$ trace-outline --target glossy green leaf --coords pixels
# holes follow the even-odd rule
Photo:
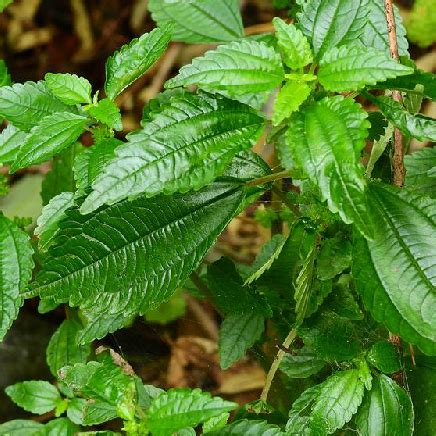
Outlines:
[[[404,157],[404,161],[406,168],[406,174],[405,185],[409,188],[415,191],[429,196],[435,199],[436,195],[436,148],[424,148]]]
[[[367,85],[372,85],[380,81],[404,75],[412,74],[414,70],[397,62],[384,53],[371,47],[366,47],[359,45],[346,46],[336,47],[326,52],[321,61],[318,73],[318,79],[325,89],[336,92],[351,91],[355,91],[363,88]]]
[[[11,83],[11,78],[9,73],[8,72],[6,64],[3,60],[0,60],[0,87],[5,86],[9,86]],[[1,5],[1,0],[0,1],[0,7]],[[0,8],[0,13],[1,11],[1,6]]]
[[[146,33],[139,38],[136,38],[109,57],[106,63],[106,74],[105,91],[107,96],[112,100],[127,87],[141,76],[159,59],[166,49],[171,37],[171,26],[164,27],[155,29],[149,33]]]
[[[401,190],[382,184],[371,184],[370,189],[373,210],[377,224],[373,241],[367,241],[355,234],[353,257],[353,274],[358,292],[360,293],[367,308],[378,322],[384,323],[390,331],[401,336],[407,341],[417,345],[427,354],[436,354],[436,320],[433,308],[436,304],[435,286],[436,282],[436,253],[434,248],[436,244],[436,210],[434,202],[427,197],[421,197],[405,189]]]
[[[297,16],[299,20],[299,26],[306,37],[311,41],[315,55],[315,60],[321,59],[326,52],[333,47],[350,44],[363,35],[367,19],[367,0],[308,0],[303,3],[302,10]]]
[[[323,360],[319,359],[312,351],[305,347],[296,353],[298,354],[292,354],[286,353],[280,365],[280,369],[288,378],[295,379],[306,378],[318,373],[327,363]]]
[[[272,119],[273,126],[277,126],[285,119],[290,117],[292,113],[299,109],[299,108],[306,100],[311,93],[311,89],[307,83],[302,81],[288,81],[280,90],[275,100]]]
[[[20,293],[24,288],[31,277],[34,264],[32,258],[33,250],[30,244],[28,235],[7,218],[0,213],[0,321],[0,341],[3,339],[6,333],[18,315],[19,310],[23,303]]]
[[[209,433],[215,430],[222,428],[227,422],[230,416],[230,413],[226,412],[222,414],[215,417],[211,418],[204,423],[202,427],[203,433]]]
[[[71,105],[91,103],[91,94],[92,90],[91,85],[87,79],[78,76],[74,74],[59,74],[47,73],[45,76],[45,82],[48,87],[55,97],[67,105]]]
[[[263,118],[247,106],[224,97],[217,97],[206,94],[186,94],[182,97],[171,99],[168,106],[162,107],[158,113],[152,115],[152,120],[141,130],[130,136],[129,142],[117,148],[115,157],[104,169],[93,184],[93,190],[80,209],[84,213],[89,213],[103,204],[112,204],[127,197],[131,198],[140,194],[144,194],[150,197],[160,193],[169,194],[199,189],[221,175],[234,156],[239,152],[252,146],[257,140],[263,128]]]
[[[391,374],[397,372],[401,370],[401,364],[399,356],[397,351],[394,345],[387,341],[377,341],[371,348],[368,352],[367,357],[367,361],[379,370],[387,374]]]
[[[221,325],[219,336],[219,347],[220,365],[222,369],[227,369],[244,356],[247,350],[252,347],[257,340],[259,340],[264,330],[265,319],[263,315],[255,312],[251,313],[241,314],[238,313],[227,316]]]
[[[74,194],[71,192],[64,192],[52,198],[48,204],[43,209],[40,216],[37,221],[37,226],[34,233],[39,237],[39,246],[42,251],[46,251],[52,240],[58,231],[59,230],[58,226],[60,221],[66,216],[65,211],[74,205]]]
[[[41,81],[36,83],[32,82],[26,82],[23,84],[17,84],[10,86],[5,86],[0,88],[0,116],[2,116],[12,123],[21,130],[28,131],[37,124],[45,117],[60,112],[67,112],[71,109],[55,97],[50,91],[45,83]]]
[[[0,436],[30,436],[37,435],[43,428],[43,424],[31,420],[27,420],[17,419],[0,424]],[[2,1],[0,0],[0,5]]]
[[[193,427],[225,412],[229,412],[237,407],[237,404],[222,399],[218,397],[212,397],[208,392],[203,392],[199,389],[172,389],[160,395],[153,400],[147,412],[147,426],[154,436],[170,436],[176,431],[188,427]]]
[[[224,436],[228,435],[235,436],[283,436],[285,433],[281,431],[279,427],[275,425],[270,424],[266,421],[248,419],[244,419],[235,421],[230,424],[223,427],[218,430],[208,433],[209,436]]]
[[[170,88],[181,86],[196,85],[205,90],[225,92],[232,96],[239,96],[250,93],[258,93],[271,90],[280,85],[284,78],[284,72],[280,56],[272,48],[261,42],[244,40],[224,45],[220,45],[217,49],[209,51],[202,57],[195,58],[192,63],[181,68],[178,75],[166,82],[165,87]]]
[[[369,124],[366,119],[367,115],[362,109],[360,105],[349,99],[345,99],[341,96],[325,98],[299,112],[294,114],[291,118],[287,135],[286,145],[295,161],[307,174],[310,180],[318,186],[321,191],[323,200],[327,200],[329,209],[333,212],[337,212],[345,223],[354,223],[362,233],[370,237],[372,233],[372,229],[368,220],[368,209],[363,168],[360,162],[360,153],[364,146],[364,142]],[[295,164],[286,160],[281,152],[283,166],[291,169]]]
[[[352,247],[351,243],[340,235],[339,235],[332,238],[326,239],[322,244],[317,260],[317,277],[321,280],[328,280],[333,278],[351,266],[351,255]]]
[[[114,102],[108,98],[101,100],[95,105],[90,107],[88,111],[91,116],[102,123],[113,129],[118,131],[122,130],[122,120],[120,110]]]
[[[273,23],[276,30],[276,34],[278,41],[278,45],[282,52],[284,60],[284,63],[292,69],[298,69],[306,66],[313,61],[312,53],[309,42],[300,30],[296,28],[294,24],[288,24],[281,19],[277,17],[273,19]]]
[[[159,26],[164,26],[170,23],[175,23],[172,39],[176,41],[180,41],[190,43],[208,43],[232,41],[243,37],[243,28],[241,16],[239,10],[239,4],[238,0],[222,0],[218,3],[214,0],[191,0],[185,1],[149,0],[148,6],[153,18]]]
[[[9,124],[0,134],[0,162],[3,164],[9,164],[13,162],[16,158],[22,145],[25,141],[28,134],[20,130],[11,124]]]
[[[74,143],[83,132],[88,121],[86,117],[81,116],[65,112],[48,116],[42,120],[32,129],[20,149],[14,162],[11,166],[11,173],[21,168],[32,165],[47,160]]]
[[[367,393],[358,414],[356,418],[357,430],[360,436],[383,436],[388,435],[409,436],[413,434],[413,418],[414,416],[412,403],[408,393],[390,378],[382,374],[374,378],[371,391]]]
[[[56,387],[45,381],[27,381],[8,386],[5,390],[6,394],[19,406],[25,410],[37,414],[43,414],[55,409],[61,400],[60,395]]]

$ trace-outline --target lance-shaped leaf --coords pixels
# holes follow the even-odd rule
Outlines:
[[[3,164],[9,164],[15,160],[20,148],[26,139],[27,133],[17,129],[16,127],[10,124],[0,133],[0,162]]]
[[[372,388],[370,392],[368,392],[358,413],[356,419],[358,434],[364,436],[381,436],[388,435],[409,436],[413,434],[414,420],[413,406],[409,394],[386,375],[381,374],[373,379]]]
[[[86,117],[65,112],[61,112],[48,116],[42,120],[31,131],[22,145],[13,164],[11,166],[11,172],[15,172],[18,169],[48,160],[53,156],[74,143],[83,132],[88,121]]]
[[[175,26],[172,37],[173,41],[180,41],[188,43],[203,43],[226,42],[240,39],[243,35],[243,28],[241,16],[239,10],[239,4],[238,0],[221,0],[219,3],[214,0],[193,0],[183,1],[149,0],[148,6],[153,18],[159,26],[165,26],[171,23],[175,23]]]
[[[436,120],[432,118],[421,115],[414,115],[406,111],[400,103],[387,96],[383,96],[375,97],[368,93],[365,93],[367,98],[378,106],[387,119],[405,134],[416,138],[421,141],[429,140],[432,141],[436,141]]]
[[[332,212],[338,212],[345,224],[354,222],[362,233],[370,237],[373,231],[368,220],[368,211],[363,168],[359,161],[364,142],[369,124],[366,119],[367,115],[362,109],[360,105],[349,99],[344,99],[341,95],[331,98],[325,98],[297,113],[292,116],[287,134],[287,146],[295,162],[306,172],[308,176],[320,189],[323,200],[327,200],[329,208]],[[289,166],[289,162],[283,161],[284,166]]]
[[[397,62],[384,53],[373,48],[357,45],[336,47],[326,52],[321,61],[318,73],[318,79],[325,89],[337,92],[358,90],[368,85],[372,85],[376,83],[387,79],[405,75],[412,74],[414,70]]]
[[[105,91],[107,96],[111,99],[113,99],[148,70],[160,57],[166,49],[171,37],[171,26],[167,26],[163,28],[158,28],[137,38],[132,40],[128,45],[124,45],[121,49],[108,58],[106,65],[106,74]]]
[[[11,79],[10,74],[9,74],[7,69],[6,64],[3,60],[0,60],[0,87],[5,86],[9,86],[11,83]]]
[[[91,85],[87,79],[78,76],[74,74],[59,74],[47,73],[45,76],[45,82],[50,90],[59,100],[68,105],[91,103],[91,92],[92,90]]]
[[[161,108],[144,128],[129,138],[129,142],[117,148],[115,157],[105,168],[93,184],[93,190],[84,203],[81,209],[82,213],[89,213],[105,203],[112,204],[127,197],[131,198],[143,193],[150,197],[162,192],[166,194],[199,189],[223,173],[226,167],[237,153],[254,145],[260,134],[263,126],[263,118],[252,109],[244,104],[219,96],[213,96],[206,94],[188,94],[171,99],[168,105]]]
[[[279,427],[262,420],[243,419],[232,422],[232,423],[212,432],[208,433],[209,436],[224,436],[228,435],[235,436],[256,436],[260,435],[265,436],[283,436],[286,434],[281,431]]]
[[[316,60],[321,59],[325,52],[336,46],[346,45],[353,42],[362,35],[363,35],[367,19],[367,0],[335,0],[331,1],[319,0],[309,0],[303,3],[302,12],[298,14],[299,25],[304,35],[311,41],[314,51]]]
[[[21,130],[28,131],[46,116],[51,115],[57,112],[70,111],[75,110],[70,108],[55,97],[50,91],[45,83],[41,81],[36,83],[32,82],[26,82],[23,84],[17,84],[10,86],[5,86],[0,88],[0,116],[2,116],[12,123]]]
[[[284,72],[280,56],[274,49],[261,42],[244,40],[224,45],[220,45],[217,49],[209,51],[202,57],[195,58],[192,63],[181,68],[178,75],[166,82],[165,87],[170,88],[181,86],[196,85],[206,90],[224,91],[231,95],[238,96],[250,93],[258,93],[271,90],[278,86],[284,79]]]
[[[28,235],[20,229],[11,221],[1,214],[0,217],[0,320],[0,341],[1,341],[17,316],[19,309],[24,302],[20,294],[31,277],[33,266],[32,254],[33,254]]]
[[[406,174],[405,185],[416,191],[427,195],[433,198],[436,198],[436,147],[431,148],[424,148],[415,152],[410,155],[406,155],[404,160],[406,168]]]
[[[377,225],[374,230],[375,236],[373,241],[367,241],[356,234],[355,238],[353,258],[353,274],[358,292],[362,295],[365,305],[377,321],[384,323],[389,330],[416,345],[427,354],[436,354],[436,320],[434,309],[436,302],[435,286],[436,282],[436,208],[434,202],[427,197],[421,197],[406,190],[401,190],[382,184],[372,184],[370,188],[372,207]]]

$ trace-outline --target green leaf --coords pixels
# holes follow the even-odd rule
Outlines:
[[[147,426],[154,436],[170,436],[176,431],[188,427],[193,427],[225,412],[229,412],[237,407],[237,404],[222,399],[218,397],[212,397],[208,392],[203,392],[199,389],[171,389],[153,400],[147,412]]]
[[[304,34],[311,42],[314,50],[315,60],[321,59],[326,51],[334,47],[352,43],[363,35],[367,20],[367,0],[335,0],[331,1],[321,0],[308,0],[303,3],[302,10],[297,16],[299,21],[299,26]]]
[[[334,285],[331,293],[325,301],[325,307],[330,309],[343,319],[356,321],[364,319],[364,315],[359,305],[356,300],[354,289],[352,288],[353,282],[350,275],[342,274]]]
[[[415,191],[419,193],[427,195],[432,198],[436,198],[436,174],[435,170],[436,166],[436,148],[425,148],[416,151],[409,155],[405,156],[404,161],[406,168],[406,174],[405,185]]]
[[[230,424],[223,427],[218,430],[208,433],[208,436],[224,436],[228,435],[235,436],[283,436],[285,433],[281,431],[279,427],[275,425],[270,424],[266,421],[246,419],[234,421]]]
[[[360,436],[381,436],[388,435],[409,436],[413,434],[413,429],[414,425],[413,421],[414,415],[412,402],[407,392],[399,386],[390,378],[382,374],[373,379],[372,388],[367,394],[356,418],[357,429]]]
[[[203,433],[205,434],[218,429],[222,428],[227,422],[230,416],[230,413],[226,412],[225,413],[209,419],[203,424],[202,429]]]
[[[320,188],[323,200],[327,200],[329,209],[333,212],[338,212],[343,221],[348,224],[353,222],[362,233],[370,237],[373,231],[368,222],[368,209],[363,168],[360,162],[360,153],[364,146],[369,124],[366,119],[367,115],[362,109],[360,105],[349,99],[345,99],[341,96],[324,98],[292,116],[287,134],[287,141],[286,146],[290,151],[294,160],[307,174],[310,180]],[[282,160],[282,164],[287,168],[293,168],[293,163]]]
[[[430,46],[432,43],[436,41],[436,18],[433,9],[434,5],[432,0],[418,0],[414,2],[412,9],[407,17],[406,24],[408,36],[411,41],[422,47]]]
[[[87,401],[83,409],[83,416],[82,421],[83,425],[98,425],[111,420],[115,419],[117,416],[117,412],[116,407],[107,403],[103,401],[93,399]]]
[[[61,151],[75,142],[84,130],[88,120],[86,117],[64,112],[48,116],[32,129],[20,149],[14,162],[11,166],[11,172],[14,172],[21,168],[45,161],[49,159]]]
[[[51,338],[47,347],[46,353],[47,363],[53,375],[57,375],[58,370],[66,366],[73,365],[76,363],[85,363],[90,352],[90,347],[87,345],[79,345],[77,341],[77,335],[82,326],[78,321],[71,319],[67,319],[60,325]]]
[[[284,59],[284,63],[290,68],[295,70],[304,67],[313,61],[312,52],[308,41],[301,31],[292,24],[288,24],[281,19],[277,17],[273,19],[273,23],[276,30],[276,34],[278,41],[278,45],[282,52]]]
[[[274,109],[273,111],[272,122],[274,126],[278,126],[283,120],[290,117],[292,113],[298,110],[299,108],[306,100],[311,93],[311,89],[307,83],[302,81],[288,81],[280,90],[274,103]]]
[[[150,197],[160,193],[169,194],[199,189],[212,181],[223,173],[226,167],[237,153],[254,145],[262,131],[264,120],[253,110],[247,106],[227,98],[205,94],[187,94],[183,97],[175,97],[157,113],[152,115],[152,119],[145,128],[130,136],[128,142],[117,148],[115,157],[95,180],[92,192],[85,201],[81,209],[82,213],[89,213],[103,204],[112,204],[127,197],[131,198],[143,193]]]
[[[173,295],[172,295],[168,301],[164,302],[157,308],[153,310],[146,312],[145,317],[148,322],[152,322],[165,325],[181,317],[185,314],[186,310],[186,301],[183,296],[181,292],[177,292]]]
[[[72,436],[77,435],[81,428],[79,427],[66,418],[58,418],[51,421],[44,425],[44,428],[37,434],[40,436]]]
[[[338,429],[342,428],[352,417],[356,412],[363,399],[364,393],[364,381],[361,371],[356,369],[336,372],[322,383],[306,390],[293,404],[286,427],[286,435],[311,435],[332,434]]]
[[[375,367],[381,371],[387,374],[391,374],[397,372],[401,369],[401,363],[396,349],[394,345],[387,341],[377,341],[371,348],[368,352],[367,357],[367,361]]]
[[[27,381],[8,386],[5,390],[6,394],[10,397],[12,401],[25,410],[37,414],[43,414],[55,409],[62,400],[56,387],[45,381]]]
[[[353,257],[353,274],[357,290],[361,295],[366,306],[376,321],[384,324],[392,332],[401,336],[406,340],[416,345],[427,354],[436,354],[436,322],[433,309],[436,303],[435,287],[436,243],[436,210],[434,201],[426,197],[421,197],[405,189],[401,190],[387,185],[373,183],[370,187],[373,211],[377,224],[373,241],[367,241],[355,234]]]
[[[8,72],[6,64],[3,60],[0,60],[0,87],[4,86],[8,86],[11,85],[11,78]],[[0,0],[0,13],[1,11],[1,1],[3,0]]]
[[[71,105],[91,103],[91,94],[92,90],[91,85],[87,79],[78,76],[74,74],[59,74],[47,73],[45,76],[45,82],[54,96],[67,105]]]
[[[0,162],[3,164],[9,164],[13,162],[16,158],[21,146],[25,142],[27,135],[25,132],[19,130],[10,123],[0,134]]]
[[[106,63],[106,74],[105,91],[107,96],[112,100],[127,87],[141,76],[159,59],[166,49],[171,37],[171,26],[155,29],[149,33],[146,33],[139,38],[136,38],[109,57]]]
[[[279,368],[288,378],[295,379],[306,378],[318,373],[327,363],[323,360],[319,359],[313,352],[306,347],[304,347],[295,354],[285,354]]]
[[[256,341],[260,338],[264,330],[265,319],[263,315],[255,312],[251,313],[241,314],[238,313],[227,316],[221,325],[219,337],[219,347],[220,365],[222,369],[227,369],[244,356],[247,350],[253,346]]]
[[[259,93],[271,90],[280,85],[284,78],[284,72],[279,54],[272,48],[261,42],[244,40],[224,45],[220,45],[217,49],[209,51],[202,57],[195,58],[192,63],[181,68],[178,75],[166,82],[165,87],[170,88],[181,86],[197,85],[204,90],[224,91],[231,96],[238,96],[250,93]]]
[[[373,48],[359,45],[346,46],[336,47],[326,52],[321,61],[318,73],[318,79],[325,89],[336,92],[351,91],[355,91],[363,88],[367,85],[372,85],[380,81],[404,75],[412,74],[414,70],[397,62],[384,53]]]
[[[115,130],[120,131],[122,130],[122,120],[120,110],[116,104],[108,98],[104,98],[106,99],[101,100],[95,105],[90,107],[88,111],[91,116],[102,123]]]
[[[59,229],[59,222],[66,216],[65,211],[74,205],[74,194],[70,192],[64,192],[52,198],[48,204],[43,209],[37,221],[37,226],[34,231],[35,235],[39,236],[39,246],[42,251],[46,251]]]
[[[53,96],[45,83],[41,81],[36,83],[32,82],[26,82],[23,84],[17,84],[10,86],[4,86],[0,88],[0,116],[2,116],[12,123],[21,130],[28,131],[41,121],[44,117],[60,112],[71,112],[72,109]]]
[[[2,214],[0,214],[0,287],[0,341],[3,339],[6,333],[18,315],[19,310],[23,303],[20,293],[31,278],[34,264],[32,258],[33,250],[30,244],[28,235]]]
[[[321,280],[328,280],[333,278],[341,273],[345,270],[350,267],[352,255],[351,257],[352,246],[350,242],[344,239],[340,234],[334,237],[324,240],[317,258],[317,277]]]
[[[239,9],[239,2],[236,0],[222,0],[218,3],[214,0],[198,0],[178,1],[156,0],[149,0],[148,7],[152,14],[153,20],[157,22],[158,26],[164,26],[170,23],[175,23],[172,39],[175,41],[180,41],[188,43],[204,43],[225,42],[239,39],[244,36],[242,21]]]
[[[387,146],[393,137],[394,131],[394,126],[389,122],[385,129],[383,134],[378,139],[374,141],[371,151],[370,157],[367,164],[365,176],[370,179],[372,174],[374,167],[377,162],[382,156],[385,151]]]
[[[0,436],[30,436],[37,435],[43,428],[43,424],[35,421],[29,420],[25,420],[17,419],[0,424]],[[0,6],[2,1],[0,0]]]

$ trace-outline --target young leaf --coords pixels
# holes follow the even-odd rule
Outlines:
[[[379,370],[387,374],[391,374],[397,372],[401,370],[401,363],[396,349],[394,345],[387,341],[378,341],[372,346],[367,355],[367,361]]]
[[[11,83],[11,78],[8,72],[5,62],[2,60],[0,60],[0,87],[5,86],[9,86]],[[0,13],[1,11],[1,6],[0,8]],[[0,6],[1,4],[1,0],[0,1]]]
[[[304,35],[311,41],[315,55],[315,60],[321,59],[326,51],[334,47],[352,43],[357,39],[363,35],[367,19],[367,0],[337,0],[333,1],[325,0],[308,0],[303,3],[302,12],[297,15],[299,21],[299,25]]]
[[[406,174],[405,185],[419,193],[425,194],[432,198],[436,198],[436,147],[431,148],[425,148],[416,151],[410,155],[406,155],[404,159],[406,170]]]
[[[244,419],[235,421],[230,424],[219,429],[206,434],[209,436],[224,436],[228,435],[235,436],[283,436],[286,434],[282,432],[278,426],[270,424],[266,421],[248,419]]]
[[[274,109],[272,119],[273,126],[278,126],[283,120],[291,116],[291,114],[297,110],[306,100],[311,93],[311,89],[307,83],[302,81],[288,81],[280,90],[274,103]]]
[[[372,388],[367,394],[359,411],[356,418],[357,430],[360,436],[381,436],[388,435],[409,436],[413,434],[414,420],[413,406],[409,395],[404,389],[399,386],[390,378],[382,374],[373,379]]]
[[[129,141],[116,150],[116,156],[96,179],[93,185],[93,190],[84,203],[81,209],[82,213],[89,213],[103,204],[112,204],[127,197],[131,198],[143,193],[149,197],[160,193],[169,194],[199,189],[213,180],[224,172],[225,168],[237,153],[254,145],[261,133],[264,121],[256,112],[247,106],[224,97],[205,94],[187,94],[183,97],[171,99],[169,105],[161,108],[160,112],[152,115],[152,119],[145,128],[130,136]]]
[[[10,86],[5,86],[0,88],[0,116],[2,116],[12,123],[21,130],[28,131],[38,123],[45,117],[60,112],[67,112],[73,110],[53,96],[45,83],[41,81],[36,83],[32,82],[26,82],[23,84],[17,84]]]
[[[22,145],[13,164],[12,163],[10,172],[14,172],[21,168],[45,161],[61,151],[75,142],[84,130],[88,120],[86,117],[81,116],[65,112],[48,116],[42,120],[31,131]]]
[[[321,280],[325,281],[333,278],[337,275],[341,273],[351,265],[351,255],[352,247],[351,243],[339,235],[332,238],[326,239],[322,244],[319,255],[317,258],[317,277]]]
[[[20,229],[11,221],[0,213],[0,278],[0,341],[1,341],[17,316],[19,309],[23,303],[20,293],[31,278],[33,266],[34,266],[32,258],[33,252],[28,235]]]
[[[122,120],[120,110],[114,102],[108,98],[101,100],[95,105],[89,108],[89,114],[97,120],[111,128],[118,131],[122,130]]]
[[[56,97],[65,104],[71,105],[91,103],[91,92],[92,90],[91,85],[87,79],[78,76],[74,74],[59,74],[47,73],[45,76],[45,82],[52,93]]]
[[[374,241],[367,241],[355,234],[352,268],[357,290],[361,295],[367,308],[378,322],[384,323],[391,332],[401,335],[404,339],[416,345],[427,354],[436,354],[436,321],[433,309],[436,305],[435,286],[435,276],[436,254],[434,248],[436,244],[436,210],[434,201],[426,197],[421,197],[404,189],[400,190],[386,185],[373,183],[370,187],[372,206],[377,224],[374,230]]]
[[[320,188],[323,200],[327,200],[329,208],[332,212],[337,212],[345,223],[354,223],[364,235],[371,237],[372,231],[368,218],[368,209],[363,168],[360,162],[360,153],[363,148],[369,124],[366,119],[367,115],[358,104],[349,99],[345,99],[341,96],[325,98],[297,113],[292,116],[287,134],[287,145],[295,162],[306,172],[309,178]],[[292,168],[293,163],[282,160],[283,165],[288,168]]]
[[[256,341],[260,338],[264,330],[265,319],[263,315],[254,312],[243,314],[232,314],[226,317],[221,325],[219,337],[219,345],[220,365],[222,369],[227,369],[242,357],[243,357],[248,349],[253,346]]]
[[[41,429],[43,431],[44,425],[38,422],[31,420],[25,420],[17,419],[0,424],[0,436],[27,436],[40,435]],[[0,6],[2,1],[0,0]]]
[[[372,85],[377,82],[396,77],[413,73],[414,69],[401,64],[389,57],[384,53],[373,48],[359,45],[346,46],[336,47],[326,52],[321,61],[318,73],[318,79],[325,89],[336,92],[351,91],[355,91],[363,88],[367,85]]]
[[[279,54],[272,48],[261,42],[244,40],[224,45],[220,45],[217,49],[209,51],[202,57],[195,58],[192,63],[181,68],[178,75],[166,82],[165,87],[172,88],[180,86],[197,85],[203,89],[211,91],[224,91],[231,96],[238,96],[250,93],[260,93],[264,91],[270,91],[282,83],[284,76],[284,72]]]
[[[304,67],[313,61],[312,53],[309,42],[300,30],[295,27],[295,25],[286,23],[281,19],[277,17],[273,19],[273,23],[276,30],[276,34],[278,41],[278,45],[282,52],[284,59],[284,63],[291,68],[295,70]]]
[[[9,164],[15,160],[20,148],[25,141],[28,133],[19,130],[10,123],[0,134],[0,162],[3,164]]]
[[[212,397],[209,393],[203,392],[199,389],[171,389],[153,400],[147,412],[147,426],[154,436],[165,436],[170,435],[179,430],[188,427],[193,427],[225,412],[229,412],[237,407],[237,404],[222,399],[218,397]]]
[[[42,414],[54,410],[62,400],[58,391],[55,386],[45,381],[27,381],[8,386],[5,390],[6,394],[19,406],[25,410],[37,414]]]
[[[79,322],[73,319],[66,319],[55,332],[51,338],[47,347],[46,354],[47,363],[53,375],[57,376],[58,370],[66,366],[75,364],[76,363],[85,363],[90,351],[89,345],[79,345],[77,341],[77,335],[82,326]]]
[[[34,231],[35,235],[39,236],[39,247],[42,251],[46,251],[52,240],[58,231],[59,230],[58,226],[60,221],[66,216],[65,211],[74,205],[74,194],[70,192],[64,192],[52,198],[48,204],[43,209],[37,221],[37,226]]]
[[[295,379],[306,378],[318,373],[326,364],[325,361],[318,358],[315,353],[314,353],[305,347],[297,352],[299,354],[286,354],[280,364],[280,369],[288,378]]]
[[[108,58],[106,65],[106,74],[105,91],[107,96],[112,100],[127,87],[141,76],[157,61],[167,48],[171,35],[172,26],[166,26],[164,27],[155,29],[149,33],[146,33],[139,38],[133,39],[128,45],[124,45],[121,49]]]
[[[178,41],[189,43],[210,43],[231,41],[240,39],[243,35],[243,28],[241,16],[239,10],[239,2],[236,0],[222,0],[218,3],[214,0],[192,0],[181,2],[171,2],[159,0],[149,0],[148,7],[152,14],[152,18],[157,22],[158,26],[165,26],[171,23],[175,23],[172,39]]]

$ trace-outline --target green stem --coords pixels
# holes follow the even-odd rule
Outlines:
[[[247,186],[254,186],[261,185],[278,180],[286,178],[292,178],[293,176],[290,170],[285,170],[283,171],[282,171],[265,176],[255,179],[251,180],[246,183]]]

